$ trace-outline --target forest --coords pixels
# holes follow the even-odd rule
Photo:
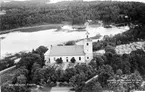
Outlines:
[[[4,10],[6,10],[6,14],[1,16],[0,17],[1,20],[0,25],[0,30],[2,31],[16,28],[29,26],[47,24],[56,24],[61,23],[65,21],[72,22],[72,24],[85,24],[83,23],[87,21],[85,20],[94,20],[92,21],[102,20],[104,24],[119,23],[129,23],[138,24],[142,25],[145,24],[145,13],[144,8],[145,10],[145,5],[144,3],[134,2],[117,2],[103,1],[83,2],[62,2],[54,4],[50,4],[34,2],[26,1],[22,2],[12,1],[14,2],[4,3],[3,3],[1,8]]]

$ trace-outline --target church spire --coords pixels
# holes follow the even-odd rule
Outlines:
[[[86,38],[89,38],[89,33],[86,29]]]
[[[90,23],[89,19],[86,23],[85,21],[85,24],[84,24],[86,28],[86,37],[88,40],[89,36],[89,33],[87,29],[89,25],[89,21]]]

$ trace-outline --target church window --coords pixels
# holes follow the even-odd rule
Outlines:
[[[81,57],[79,57],[79,60],[81,60]]]
[[[68,57],[66,57],[66,61],[68,62]]]
[[[60,57],[60,60],[62,60],[62,57]]]
[[[89,43],[86,44],[89,45]]]
[[[86,58],[89,59],[89,57]]]

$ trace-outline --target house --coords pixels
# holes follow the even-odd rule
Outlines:
[[[57,59],[62,59],[63,62],[71,62],[71,59],[74,58],[77,63],[88,63],[91,59],[92,61],[93,55],[92,44],[92,40],[89,38],[88,37],[89,33],[87,31],[86,33],[86,38],[84,40],[83,45],[77,45],[61,46],[50,46],[48,50],[45,54],[45,60],[46,60],[45,64],[48,65],[50,63],[55,63]]]

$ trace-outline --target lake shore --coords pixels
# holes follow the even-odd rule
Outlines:
[[[26,27],[22,27],[13,29],[0,31],[0,35],[5,34],[12,32],[18,31],[21,32],[34,32],[46,30],[53,29],[59,29],[57,30],[58,32],[60,28],[61,29],[64,25],[68,25],[66,24],[45,24],[41,25],[35,25]],[[79,25],[72,25],[71,24],[72,28],[77,28],[75,29],[82,27],[84,27],[84,25],[80,24],[81,25],[77,24]],[[95,24],[92,24],[88,26],[92,27],[98,27],[101,25]],[[77,29],[79,30],[74,30],[77,31],[84,31],[84,29]]]
[[[74,27],[82,28],[83,25],[73,25],[57,24],[46,24],[48,25],[43,25],[30,27],[26,27],[13,30],[9,30],[7,34],[1,35],[0,36],[4,37],[5,38],[1,40],[2,56],[3,57],[8,53],[16,53],[22,51],[31,51],[31,50],[36,48],[40,46],[46,46],[55,45],[70,41],[78,41],[82,39],[86,38],[85,31],[78,31],[83,29],[74,29],[73,28]],[[122,29],[115,27],[109,28],[105,28],[96,24],[92,24],[87,27],[86,26],[86,30],[90,33],[89,36],[90,37],[95,40],[99,39],[100,35],[102,38],[104,35],[108,35],[112,34],[113,35],[127,31],[126,27],[125,27]],[[73,30],[73,31],[70,32],[69,30],[71,27]],[[59,30],[57,33],[56,30]],[[17,32],[12,32],[15,31]],[[10,47],[11,45],[11,49]]]
[[[5,34],[12,32],[18,31],[23,32],[35,32],[49,29],[58,29],[62,27],[64,25],[62,24],[47,24],[43,25],[38,25],[26,27],[22,27],[9,30],[5,30],[0,32],[0,35]]]

